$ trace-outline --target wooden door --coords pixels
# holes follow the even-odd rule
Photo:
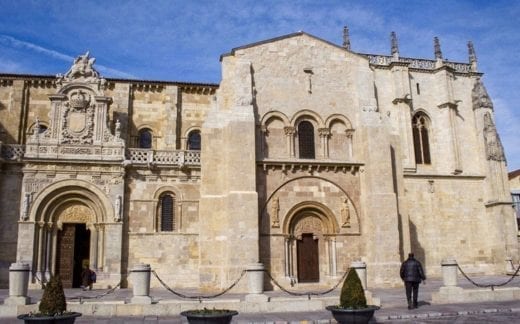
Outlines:
[[[74,261],[75,235],[75,229],[76,229],[74,224],[63,224],[62,230],[58,232],[57,256],[56,263],[56,271],[60,276],[64,288],[71,288],[73,285]]]
[[[302,234],[302,239],[297,241],[297,254],[298,282],[319,282],[319,261],[318,240],[314,240],[313,234]]]

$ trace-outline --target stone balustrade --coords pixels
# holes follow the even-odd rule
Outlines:
[[[200,151],[165,150],[155,150],[147,149],[131,148],[126,150],[126,157],[132,164],[141,165],[139,164],[147,165],[152,164],[156,165],[175,166],[200,166],[201,162]],[[26,153],[26,145],[10,144],[0,144],[0,157],[5,161],[22,161]],[[84,147],[80,148],[71,146],[59,146],[61,150],[65,150],[70,147],[72,151],[62,152],[58,152],[61,154],[78,154],[83,155],[96,154],[100,155],[104,152],[94,152],[92,147]],[[39,152],[41,157],[46,157],[45,152]],[[58,154],[56,151],[54,158],[56,158]],[[44,146],[40,146],[39,149],[44,148]],[[86,151],[77,151],[81,149]]]

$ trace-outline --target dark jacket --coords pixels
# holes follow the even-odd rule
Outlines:
[[[420,282],[426,279],[422,267],[421,263],[414,258],[410,256],[406,261],[402,263],[400,270],[400,276],[403,281],[408,282]]]

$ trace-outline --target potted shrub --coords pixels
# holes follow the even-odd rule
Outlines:
[[[340,305],[327,306],[326,309],[332,312],[334,319],[339,323],[368,323],[373,316],[374,312],[380,308],[377,306],[371,305],[367,305],[367,303],[363,287],[356,270],[351,269],[346,277],[341,290],[340,301]]]
[[[181,316],[185,316],[190,324],[227,324],[231,322],[232,317],[238,314],[238,312],[233,310],[221,309],[209,309],[205,308],[203,309],[193,310],[189,310],[181,312]]]
[[[44,285],[44,292],[38,308],[39,312],[19,315],[17,318],[22,320],[26,323],[33,324],[52,324],[56,323],[65,324],[70,324],[74,323],[76,317],[81,316],[81,313],[73,312],[66,312],[66,301],[62,283],[59,276],[52,276],[48,283]]]

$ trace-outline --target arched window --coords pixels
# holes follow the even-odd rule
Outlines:
[[[138,147],[141,148],[148,149],[152,148],[152,141],[153,137],[152,132],[150,129],[146,128],[139,130],[138,139]]]
[[[173,231],[175,228],[175,196],[172,192],[168,192],[162,194],[159,199],[158,218],[158,224],[157,228],[162,232],[169,231]]]
[[[298,124],[298,133],[299,153],[299,157],[303,159],[315,159],[314,133],[314,128],[312,124],[308,121],[303,121]]]
[[[199,130],[194,130],[189,133],[187,143],[187,149],[190,150],[201,150],[201,135]]]
[[[412,122],[412,126],[414,146],[415,158],[417,164],[430,164],[431,162],[430,156],[429,139],[428,129],[429,125],[429,121],[427,116],[422,113],[418,113],[413,117]]]

